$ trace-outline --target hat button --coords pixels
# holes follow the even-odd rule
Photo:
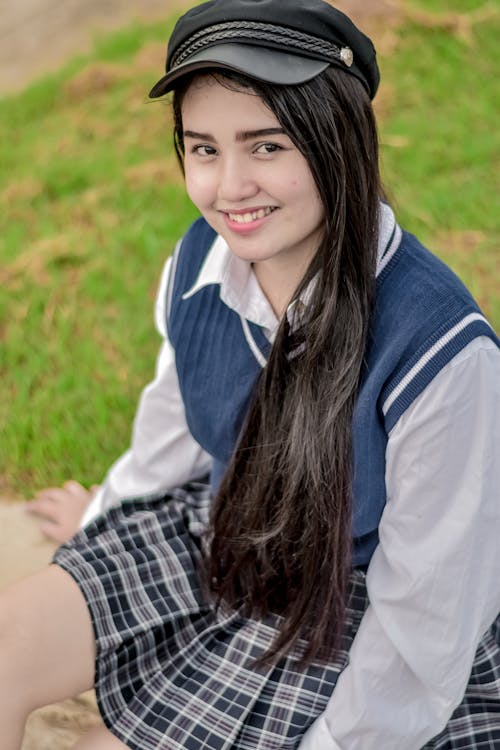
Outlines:
[[[351,67],[353,63],[353,54],[352,50],[348,47],[343,47],[340,51],[340,58],[344,64],[348,67]]]

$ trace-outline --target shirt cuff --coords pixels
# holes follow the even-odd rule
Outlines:
[[[324,715],[321,715],[311,726],[304,735],[300,744],[298,750],[343,750],[332,737],[328,728]]]
[[[103,510],[103,497],[104,491],[102,486],[97,492],[90,502],[85,511],[80,522],[80,528],[83,528],[102,514]]]

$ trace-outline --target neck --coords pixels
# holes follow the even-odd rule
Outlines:
[[[262,290],[278,319],[281,319],[285,314],[295,292],[307,269],[307,264],[291,268],[280,263],[268,261],[263,261],[252,264],[253,270]]]

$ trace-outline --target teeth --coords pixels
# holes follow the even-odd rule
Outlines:
[[[266,208],[262,208],[256,211],[240,214],[228,212],[228,215],[231,221],[242,224],[251,222],[263,218],[271,213],[274,210],[271,206]]]

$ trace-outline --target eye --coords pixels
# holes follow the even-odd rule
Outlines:
[[[258,145],[254,150],[255,153],[260,154],[267,155],[283,150],[283,147],[276,143],[267,143],[267,142]]]
[[[200,144],[192,147],[191,153],[198,155],[202,157],[213,156],[216,154],[216,149],[210,145],[204,144]]]

